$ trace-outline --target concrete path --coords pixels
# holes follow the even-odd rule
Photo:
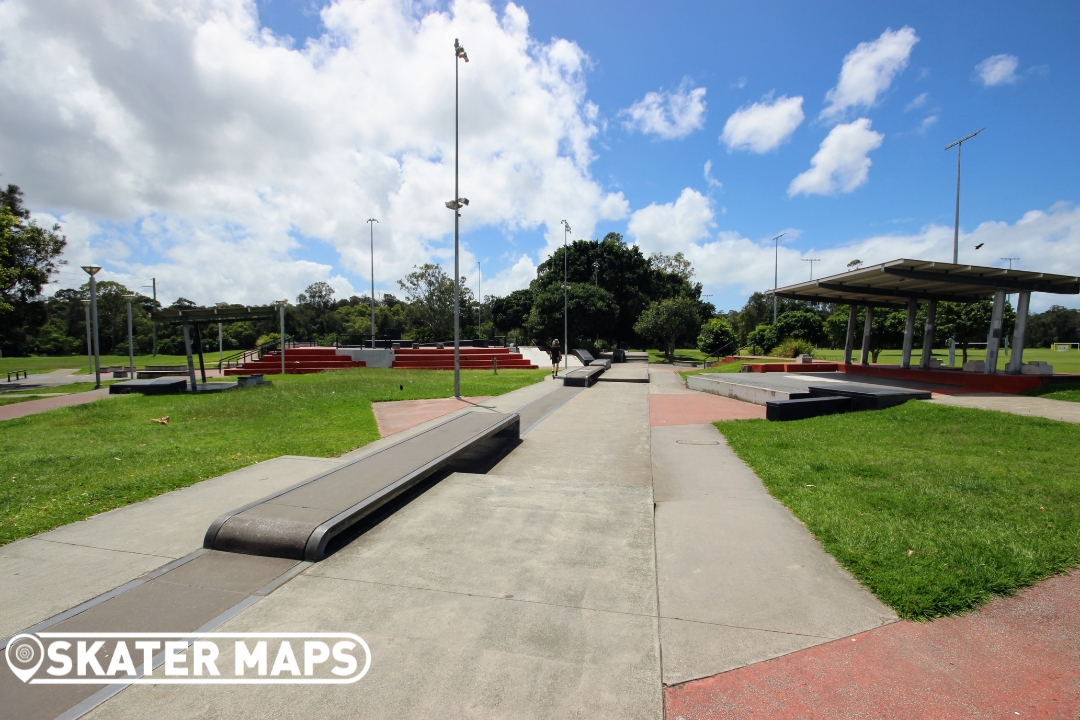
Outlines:
[[[91,712],[89,717],[490,717],[662,718],[665,686],[729,670],[889,623],[896,617],[847,575],[731,451],[711,424],[658,425],[650,421],[653,401],[693,404],[698,398],[671,371],[654,371],[655,384],[605,383],[571,394],[558,383],[542,382],[470,408],[501,413],[520,408],[531,417],[521,443],[486,475],[456,474],[436,484],[325,561],[314,565],[219,628],[225,631],[344,631],[357,633],[370,644],[374,660],[368,676],[353,686],[131,686]],[[280,458],[5,547],[0,553],[0,577],[6,577],[0,601],[11,610],[6,631],[15,631],[200,547],[203,531],[218,514],[438,422],[434,419],[335,460]]]
[[[939,395],[935,393],[932,403],[954,406],[1006,412],[1020,415],[1041,417],[1053,420],[1080,423],[1080,403],[1047,398],[998,393],[976,393],[960,395]]]
[[[83,392],[66,394],[22,402],[9,405],[0,406],[0,421],[14,419],[63,407],[84,404],[110,397],[107,388]]]
[[[455,411],[471,409],[473,405],[489,400],[491,396],[479,396],[463,398],[447,398],[377,402],[372,402],[372,408],[381,437],[385,437]]]
[[[898,718],[934,720],[968,720],[972,718],[1037,718],[1051,720],[1076,720],[1080,709],[1080,573],[1048,579],[1012,598],[1001,598],[976,612],[926,623],[902,622],[710,678],[668,689],[665,693],[666,717],[687,720],[722,718],[737,720],[785,718]]]

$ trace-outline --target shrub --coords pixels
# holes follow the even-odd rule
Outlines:
[[[711,318],[702,324],[697,340],[697,348],[708,356],[719,356],[724,353],[731,353],[737,350],[737,340],[733,329],[727,320],[719,318]]]
[[[748,334],[747,341],[753,350],[753,354],[763,354],[767,353],[778,344],[775,327],[770,324],[759,324],[755,329]]]
[[[804,339],[798,338],[787,338],[769,353],[771,356],[785,358],[794,358],[799,355],[806,354],[813,356],[815,349],[813,345]]]

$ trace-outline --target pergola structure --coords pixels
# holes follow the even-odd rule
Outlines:
[[[243,306],[206,307],[175,308],[165,309],[153,312],[151,317],[157,322],[182,323],[191,392],[198,392],[195,373],[191,337],[191,326],[194,326],[198,348],[199,364],[202,381],[206,382],[200,323],[244,321],[274,317],[278,309],[274,306],[247,307]],[[284,337],[282,337],[282,348],[284,353]]]
[[[1006,373],[1021,374],[1027,318],[1031,293],[1080,294],[1080,277],[1029,271],[897,258],[892,261],[777,289],[777,297],[816,302],[850,304],[844,362],[851,365],[858,305],[866,308],[860,364],[868,365],[873,309],[907,307],[907,317],[901,363],[901,369],[909,369],[914,340],[916,314],[920,301],[928,304],[919,369],[929,369],[938,301],[974,303],[986,298],[994,298],[984,373],[997,373],[997,361],[1002,339],[1002,327],[1006,293],[1018,292],[1012,355]]]

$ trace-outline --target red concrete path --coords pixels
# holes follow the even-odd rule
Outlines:
[[[1068,576],[1048,579],[1012,598],[1002,598],[976,612],[926,623],[901,622],[771,660],[665,690],[665,717],[670,720],[796,718],[900,718],[909,719],[1040,718],[1075,720],[1080,716],[1080,571]]]
[[[401,431],[458,410],[467,408],[474,404],[488,400],[492,396],[480,396],[460,399],[452,398],[375,402],[372,405],[380,435],[384,437]]]
[[[651,394],[649,398],[650,402],[650,426],[668,426],[711,423],[725,420],[765,418],[766,407],[716,395],[700,392],[689,393]]]
[[[56,397],[44,398],[17,403],[0,407],[0,421],[12,419],[47,411],[53,409],[92,402],[109,396],[107,387],[96,390],[60,395]]]

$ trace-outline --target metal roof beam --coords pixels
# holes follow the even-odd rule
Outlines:
[[[1045,282],[1037,282],[1006,278],[990,278],[959,274],[930,272],[919,270],[912,270],[901,267],[884,267],[883,271],[888,274],[905,278],[950,284],[972,285],[995,288],[1062,294],[1080,294],[1080,281],[1056,284]]]
[[[881,297],[894,297],[929,301],[934,300],[951,302],[972,303],[978,302],[981,297],[968,295],[958,296],[947,294],[889,288],[880,288],[865,286],[857,286],[841,283],[819,282],[819,287],[832,291],[838,292],[874,295]]]

